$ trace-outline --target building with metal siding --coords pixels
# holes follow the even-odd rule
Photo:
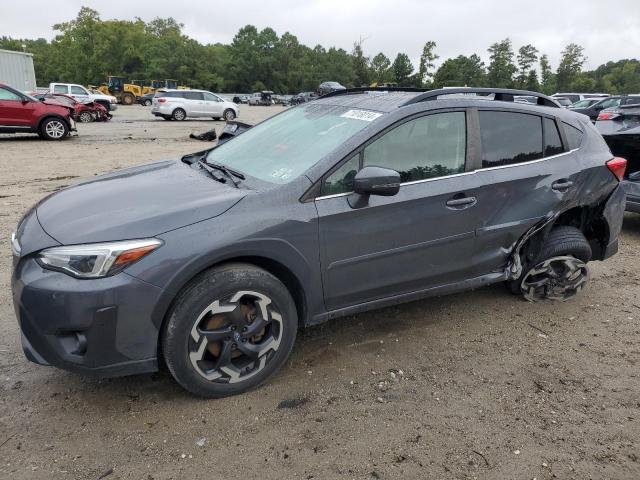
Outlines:
[[[0,82],[9,85],[18,90],[23,91],[34,91],[36,88],[36,81],[32,54],[14,51],[4,50],[0,50]]]

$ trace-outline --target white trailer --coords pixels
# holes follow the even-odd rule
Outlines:
[[[36,81],[32,54],[22,52],[5,50],[0,50],[0,83],[4,83],[18,90],[26,92],[35,91],[36,87]]]

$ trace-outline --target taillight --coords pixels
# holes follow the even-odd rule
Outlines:
[[[619,157],[615,157],[610,160],[606,162],[608,168],[618,180],[618,181],[622,181],[626,168],[627,164],[627,160],[623,158]]]
[[[158,103],[165,103],[166,101],[166,99],[164,98],[159,98],[158,101]]]
[[[613,112],[602,112],[598,114],[597,120],[612,120],[620,116],[620,114]]]

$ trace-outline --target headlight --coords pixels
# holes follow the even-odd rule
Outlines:
[[[45,249],[38,254],[37,260],[40,265],[45,268],[62,271],[78,278],[86,279],[106,277],[118,273],[128,266],[162,245],[162,241],[155,239],[142,239],[125,241],[56,247]]]

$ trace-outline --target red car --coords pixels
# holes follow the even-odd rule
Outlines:
[[[86,103],[77,101],[73,97],[63,94],[40,93],[42,94],[31,94],[39,100],[49,99],[56,101],[62,104],[74,108],[74,119],[79,122],[86,123],[97,121],[109,121],[112,117],[105,107],[98,103],[90,101]]]
[[[75,122],[73,118],[74,108],[63,105],[55,100],[48,100],[40,101],[33,97],[0,83],[0,133],[27,133],[32,132],[37,133],[41,138],[51,140],[60,140],[66,138],[71,131],[75,131]]]

